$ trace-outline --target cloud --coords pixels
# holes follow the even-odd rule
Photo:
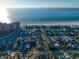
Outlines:
[[[0,0],[0,6],[8,6],[12,4],[13,0]]]
[[[79,7],[79,0],[0,0],[0,6],[3,5],[8,7],[8,6],[12,7],[10,6],[15,7],[26,7],[24,6],[28,7],[26,6],[31,7]]]

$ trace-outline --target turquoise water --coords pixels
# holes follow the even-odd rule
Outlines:
[[[27,24],[38,22],[44,22],[42,23],[47,22],[65,22],[69,21],[67,22],[75,21],[79,21],[79,8],[17,8],[15,9],[7,9],[9,14],[9,19],[12,21],[20,21],[22,23],[29,23]]]

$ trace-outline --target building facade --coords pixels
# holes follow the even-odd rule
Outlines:
[[[14,30],[20,28],[20,22],[14,22],[9,24],[5,23],[0,23],[0,31],[9,31]]]

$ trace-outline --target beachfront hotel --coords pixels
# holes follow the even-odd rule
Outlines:
[[[20,28],[20,22],[15,22],[11,23],[8,23],[10,24],[4,23],[0,23],[0,32],[3,31],[10,31]]]

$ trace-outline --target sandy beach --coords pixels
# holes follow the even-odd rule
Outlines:
[[[23,23],[23,24],[21,22],[21,25],[69,25],[69,26],[72,25],[77,25],[78,26],[79,25],[79,21],[73,21],[75,22],[72,21],[70,22],[35,22],[34,24],[34,22],[30,24],[26,23],[27,24]]]

